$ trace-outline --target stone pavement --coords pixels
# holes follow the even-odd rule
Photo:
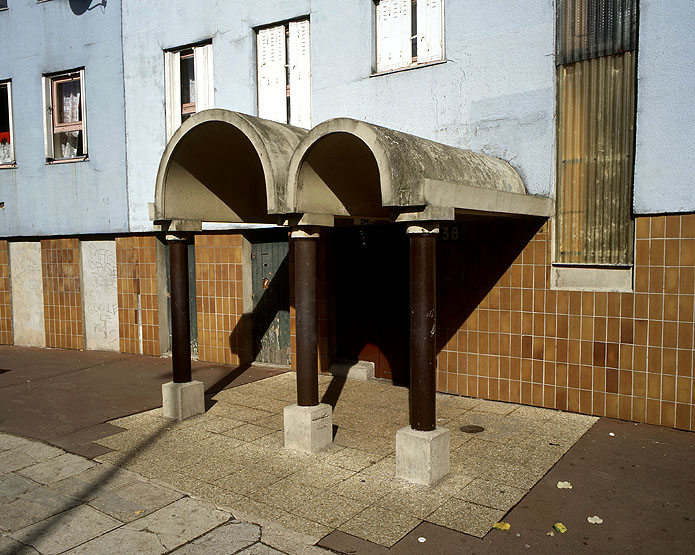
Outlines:
[[[236,520],[228,511],[220,510],[208,501],[193,498],[167,486],[130,471],[104,463],[98,463],[37,441],[0,433],[0,554],[97,554],[106,553],[151,554],[172,553],[189,554],[227,554],[268,555],[284,553],[273,546],[299,553],[329,553],[322,548],[309,546],[306,539],[271,524],[262,529],[258,524]]]
[[[595,422],[597,418],[543,409],[446,395],[437,395],[439,425],[451,429],[451,474],[430,488],[411,485],[395,479],[395,432],[408,423],[408,390],[390,384],[320,377],[320,395],[334,406],[335,444],[313,455],[284,450],[282,409],[296,398],[296,376],[287,373],[219,392],[211,399],[214,404],[205,414],[177,423],[162,420],[160,409],[118,419],[110,423],[127,430],[96,442],[115,451],[97,457],[98,461],[134,471],[201,499],[206,499],[244,519],[277,524],[304,535],[311,545],[336,530],[389,548],[424,521],[482,538]],[[460,431],[461,425],[481,425],[485,431],[474,435]]]

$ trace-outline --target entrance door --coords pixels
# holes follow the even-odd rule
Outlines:
[[[249,237],[252,245],[251,253],[253,312],[252,319],[254,355],[256,361],[274,364],[289,365],[291,348],[290,335],[289,294],[289,245],[285,232],[259,232]]]
[[[336,355],[338,359],[370,361],[374,363],[376,377],[393,379],[394,383],[407,384],[409,380],[409,249],[407,236],[402,226],[388,225],[335,228],[333,253],[335,258],[335,336]]]

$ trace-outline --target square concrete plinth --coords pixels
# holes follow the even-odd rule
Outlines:
[[[300,406],[296,404],[284,407],[284,447],[305,452],[315,452],[332,443],[333,432],[332,427],[332,407],[324,402],[315,406]]]
[[[438,427],[432,431],[416,431],[409,426],[396,431],[396,477],[416,484],[431,485],[450,473],[450,437],[448,429]]]
[[[162,385],[163,409],[163,417],[173,420],[180,421],[199,414],[203,414],[205,410],[204,393],[204,384],[199,381],[192,381],[181,383],[169,382]]]

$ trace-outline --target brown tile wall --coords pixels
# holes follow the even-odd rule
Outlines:
[[[74,237],[64,239],[41,240],[41,251],[44,298],[46,340],[46,347],[72,349],[84,349],[84,344],[79,253],[79,240]]]
[[[195,237],[196,290],[199,360],[204,361],[231,364],[238,364],[240,360],[247,360],[248,354],[244,352],[245,345],[244,336],[246,329],[250,324],[243,319],[242,256],[242,236],[238,234],[200,234]]]
[[[439,321],[438,389],[445,392],[496,400],[508,401],[686,429],[695,430],[693,366],[695,275],[695,214],[636,218],[635,293],[611,293],[550,290],[550,242],[549,223],[540,229],[513,223],[477,224],[461,228],[463,242],[440,243],[438,267]]]
[[[116,237],[117,278],[118,294],[120,348],[121,352],[136,354],[140,352],[139,341],[139,323],[141,317],[142,327],[142,354],[160,356],[158,300],[157,295],[157,258],[156,245],[157,239],[153,236]],[[138,309],[138,297],[140,301],[140,313]]]
[[[330,361],[329,348],[329,323],[328,318],[329,308],[328,289],[327,285],[326,240],[320,240],[318,244],[317,262],[318,282],[317,294],[318,334],[319,341],[318,350],[318,356],[319,372],[328,373]],[[290,320],[291,342],[291,366],[294,371],[297,367],[296,360],[296,315],[294,285],[294,274],[295,270],[293,242],[290,238],[289,261],[290,285]]]
[[[10,289],[8,245],[8,241],[0,241],[0,344],[12,344],[13,340],[12,333],[11,295]]]

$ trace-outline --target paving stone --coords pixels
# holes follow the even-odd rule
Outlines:
[[[33,441],[23,438],[0,432],[0,451],[12,449],[16,449],[20,450],[24,447],[27,447],[34,443]]]
[[[424,519],[451,498],[440,491],[432,491],[429,487],[407,486],[397,489],[382,497],[375,503],[379,506],[388,509],[394,512],[412,516],[420,519]]]
[[[27,479],[14,473],[0,475],[0,503],[8,503],[15,499],[20,495],[39,486],[36,482]]]
[[[311,520],[332,528],[335,528],[342,524],[367,507],[367,503],[362,501],[355,500],[332,492],[323,490],[320,490],[306,493],[304,502],[299,504],[288,512],[306,519]]]
[[[393,480],[385,480],[372,476],[361,474],[357,474],[333,486],[330,490],[337,493],[356,500],[371,503],[401,486],[402,484]]]
[[[32,442],[31,444],[21,449],[23,453],[30,456],[37,462],[43,462],[54,458],[65,453],[66,452],[62,449],[38,442]]]
[[[294,481],[322,488],[327,489],[336,484],[353,476],[356,472],[321,462],[316,463],[305,467],[299,471],[291,475],[290,479]]]
[[[242,425],[231,429],[223,433],[227,437],[231,437],[246,442],[251,442],[274,432],[271,429],[253,424],[244,424]]]
[[[221,433],[228,431],[244,424],[244,421],[210,415],[207,419],[200,424],[202,428],[210,432]]]
[[[286,555],[281,551],[279,551],[271,547],[261,543],[257,543],[239,552],[239,555]]]
[[[88,505],[124,523],[130,522],[139,518],[148,512],[145,506],[122,498],[115,493],[106,491],[90,501]]]
[[[261,534],[260,527],[255,524],[233,521],[218,527],[190,543],[172,552],[182,555],[225,555],[236,552],[252,545],[259,541]]]
[[[80,505],[42,521],[12,533],[11,537],[22,543],[30,545],[43,554],[48,555],[60,553],[98,536],[121,525],[117,520],[111,518],[88,506]]]
[[[523,498],[528,490],[519,488],[502,483],[478,478],[473,481],[456,494],[457,498],[478,504],[507,511]]]
[[[221,402],[212,407],[209,412],[213,415],[223,417],[229,418],[250,423],[271,416],[273,412]]]
[[[339,529],[347,533],[387,547],[390,547],[421,523],[421,519],[401,514],[376,506],[371,506],[340,526]]]
[[[156,535],[161,543],[167,550],[171,550],[184,544],[227,521],[231,517],[228,513],[215,509],[211,503],[198,500],[189,497],[185,497],[140,519],[126,525],[127,529],[137,531],[148,530]]]
[[[10,473],[36,464],[36,461],[30,456],[25,454],[17,449],[13,449],[0,452],[0,474]]]
[[[78,456],[66,453],[57,457],[21,470],[20,474],[42,484],[48,484],[57,482],[67,477],[78,474],[94,466],[93,462]]]
[[[111,553],[120,554],[137,554],[158,555],[166,552],[167,550],[159,540],[156,534],[147,530],[131,530],[124,527],[121,527],[107,533],[80,545],[66,552],[66,555],[84,555],[107,554]]]
[[[360,471],[384,458],[380,455],[351,448],[345,448],[325,459],[326,462],[353,471]]]
[[[479,537],[483,537],[492,527],[494,523],[499,521],[504,515],[506,511],[483,506],[457,499],[451,499],[441,507],[427,517],[427,521],[465,533]]]
[[[7,531],[15,531],[26,527],[71,508],[78,504],[75,500],[58,494],[45,487],[36,487],[18,495],[13,502],[0,503],[0,529]]]
[[[39,552],[32,547],[24,545],[7,536],[0,536],[0,555],[37,555]]]
[[[233,473],[218,480],[213,484],[218,486],[243,495],[247,495],[253,492],[278,482],[281,478],[275,475],[263,472],[258,468],[246,468]]]

